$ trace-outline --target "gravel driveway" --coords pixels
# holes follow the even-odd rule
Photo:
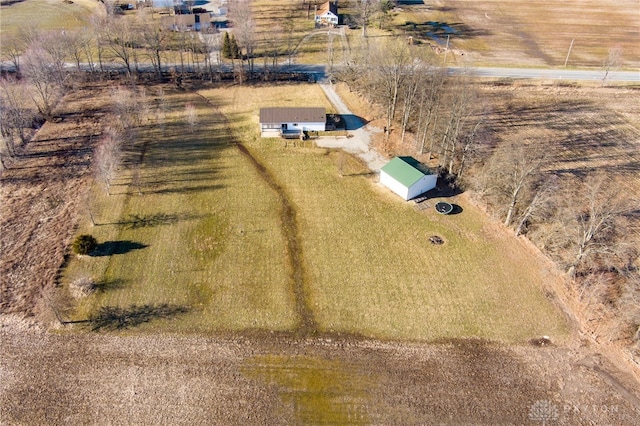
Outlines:
[[[327,97],[345,121],[347,131],[350,137],[321,137],[315,141],[317,146],[329,148],[340,148],[363,159],[371,170],[377,173],[381,167],[387,163],[389,160],[370,147],[372,134],[381,132],[381,129],[369,126],[359,117],[352,113],[336,92],[333,85],[329,83],[321,83],[320,85]]]

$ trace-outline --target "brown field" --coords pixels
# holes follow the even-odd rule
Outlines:
[[[403,11],[395,16],[394,24],[403,25],[408,21],[419,23],[431,21],[446,23],[459,32],[451,35],[451,46],[460,51],[451,59],[460,65],[476,66],[481,65],[563,67],[572,40],[575,40],[568,62],[568,67],[601,67],[611,48],[618,48],[622,51],[620,67],[637,70],[640,66],[640,4],[638,0],[607,1],[585,0],[551,1],[536,1],[518,0],[506,2],[498,0],[440,0],[433,2],[425,2],[424,6],[402,6]],[[437,40],[424,38],[433,44],[437,44]],[[446,39],[446,35],[440,38],[440,44]]]
[[[345,339],[285,339],[271,335],[241,335],[231,338],[156,336],[70,335],[62,336],[7,329],[0,328],[2,351],[0,367],[0,423],[5,424],[75,424],[116,422],[126,424],[218,424],[223,425],[308,424],[539,424],[544,419],[555,425],[599,424],[636,425],[640,401],[633,380],[589,348],[521,345],[506,346],[479,340],[455,340],[421,344]],[[548,403],[548,411],[536,412],[533,407]]]

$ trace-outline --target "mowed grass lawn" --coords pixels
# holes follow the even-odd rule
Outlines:
[[[341,178],[337,166],[339,153],[318,148],[285,146],[282,140],[257,138],[257,113],[261,106],[329,105],[319,86],[306,84],[263,87],[230,87],[200,92],[218,108],[213,108],[189,94],[173,94],[170,98],[175,117],[162,138],[156,125],[143,132],[148,145],[141,170],[142,196],[129,185],[131,170],[123,172],[121,194],[103,198],[122,201],[121,211],[113,221],[124,224],[97,226],[88,231],[109,233],[112,240],[137,242],[147,246],[105,258],[90,257],[72,261],[67,271],[67,280],[85,268],[99,274],[104,267],[105,288],[79,304],[75,319],[82,319],[99,306],[168,303],[188,307],[190,311],[172,319],[150,322],[140,328],[186,331],[267,330],[294,331],[299,325],[280,217],[281,201],[231,141],[241,141],[270,173],[295,209],[305,271],[304,294],[320,332],[341,332],[380,338],[423,340],[473,336],[506,341],[519,341],[544,334],[560,337],[567,333],[564,318],[543,295],[540,283],[549,278],[542,267],[510,236],[497,232],[480,211],[461,202],[463,212],[448,217],[418,210],[377,185],[377,179],[355,160],[349,160]],[[179,113],[186,102],[197,102],[201,120],[193,135]],[[134,227],[126,224],[131,216],[169,218],[152,226]],[[446,243],[438,247],[427,242],[431,235],[440,235]]]
[[[189,313],[167,321],[151,322],[141,328],[157,326],[177,331],[238,330],[250,329],[287,330],[296,326],[285,258],[281,255],[285,246],[279,223],[279,215],[275,197],[231,142],[223,118],[196,95],[168,94],[165,132],[155,121],[140,131],[136,153],[146,144],[144,159],[139,172],[141,195],[131,184],[135,166],[126,166],[109,197],[100,192],[96,220],[100,225],[83,229],[96,235],[101,243],[112,241],[122,247],[109,257],[87,257],[73,260],[66,274],[68,282],[89,271],[104,287],[80,304],[75,317],[83,319],[100,306],[158,305],[165,303],[190,309]],[[184,118],[184,105],[188,102],[195,104],[199,115],[197,130],[192,134]],[[147,220],[136,226],[134,216]]]

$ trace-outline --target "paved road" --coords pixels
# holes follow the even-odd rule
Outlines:
[[[506,78],[557,80],[582,81],[602,81],[605,76],[605,70],[550,69],[536,68],[504,68],[482,67],[460,68],[462,67],[450,67],[448,69],[450,74],[458,74],[469,73],[477,77]],[[606,80],[610,82],[614,81],[621,82],[640,82],[640,70],[636,71],[611,71],[607,73]],[[326,71],[324,65],[292,65],[285,68],[289,71],[309,73],[317,76],[317,78],[322,78],[326,76]]]
[[[602,81],[605,76],[605,70],[548,69],[538,68],[509,68],[475,67],[464,68],[460,67],[448,67],[450,74],[461,74],[468,73],[477,77],[531,79],[579,81]],[[324,80],[327,76],[326,66],[322,64],[295,64],[281,66],[279,70],[289,72],[298,72],[313,75],[316,80]],[[610,71],[606,76],[607,82],[640,82],[640,70],[636,71]],[[11,71],[15,69],[9,61],[0,61],[0,71]],[[120,63],[107,63],[104,68],[111,70],[125,69]],[[155,72],[151,64],[140,64],[138,69],[142,72]],[[163,69],[168,72],[172,68],[180,69],[180,64],[163,64]],[[89,70],[88,64],[80,64],[83,69]],[[75,68],[76,64],[68,63],[67,68]],[[255,69],[260,70],[263,66],[256,64]],[[230,70],[230,66],[223,66],[223,70]]]
[[[534,79],[544,79],[578,81],[602,81],[605,77],[605,70],[550,69],[512,68],[492,68],[486,67],[462,68],[451,67],[449,70],[451,74],[462,74],[466,72],[478,77],[507,78]],[[606,74],[606,81],[631,82],[640,82],[640,71],[611,71]]]

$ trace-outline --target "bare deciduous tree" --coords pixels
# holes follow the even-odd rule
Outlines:
[[[362,37],[367,37],[367,29],[373,17],[380,9],[380,0],[357,0],[355,5],[357,9],[357,22],[361,27],[362,31],[361,33]]]
[[[608,50],[608,54],[603,63],[604,75],[602,81],[602,86],[604,87],[610,71],[614,70],[620,67],[621,63],[622,55],[622,48],[618,47],[613,47]]]
[[[392,42],[381,46],[375,51],[372,61],[374,76],[374,83],[376,87],[376,96],[380,104],[384,105],[386,114],[386,121],[387,139],[391,130],[396,114],[398,103],[402,88],[407,78],[408,72],[408,67],[412,62],[410,53],[408,47],[405,43],[397,42]]]
[[[631,337],[632,341],[636,342],[640,341],[640,274],[636,271],[628,277],[619,302],[619,311],[622,323],[620,328],[626,328],[628,333]]]
[[[58,31],[50,31],[52,32],[40,33],[38,37],[31,42],[30,46],[33,46],[46,52],[47,54],[46,58],[55,73],[60,85],[64,85],[66,80],[66,75],[65,68],[67,60],[71,55],[72,46],[75,42],[73,36],[66,31],[56,32]]]
[[[424,154],[425,150],[426,142],[429,141],[429,158],[430,160],[434,148],[435,136],[434,138],[435,125],[442,98],[444,91],[444,86],[446,79],[446,73],[438,68],[434,68],[426,75],[425,84],[420,88],[419,95],[419,115],[417,127],[418,139],[418,154]]]
[[[462,136],[464,126],[469,117],[473,115],[473,111],[474,103],[478,96],[475,88],[469,78],[463,76],[448,80],[452,83],[449,87],[449,106],[448,117],[444,124],[444,128],[442,132],[439,161],[440,166],[446,168],[451,175],[455,173],[454,166],[457,158],[460,154],[461,144],[464,138]]]
[[[472,122],[467,132],[461,138],[461,147],[459,155],[459,165],[456,173],[457,179],[462,179],[467,168],[467,166],[471,159],[476,156],[478,143],[478,135],[483,133],[481,131],[484,117],[481,113]]]
[[[75,62],[77,71],[82,71],[82,65],[85,61],[85,57],[84,55],[86,51],[84,44],[83,36],[86,35],[86,31],[65,31],[61,36],[61,42],[65,44],[67,53],[71,59]]]
[[[550,203],[557,190],[557,183],[549,177],[545,177],[531,188],[527,201],[523,203],[523,208],[517,219],[517,224],[514,235],[519,236],[525,232],[529,224],[534,221],[539,220],[539,216],[545,216],[544,212],[548,211]]]
[[[95,12],[89,17],[89,38],[95,41],[96,54],[101,73],[104,71],[105,52],[110,43],[109,33],[108,29],[111,17],[109,17],[104,9],[97,8]],[[85,49],[91,49],[91,44],[85,45]],[[88,58],[91,54],[87,53]]]
[[[494,189],[499,205],[504,206],[504,226],[510,226],[523,200],[525,193],[539,178],[543,166],[547,160],[547,152],[542,145],[517,141],[497,149],[491,159],[491,177],[494,184]]]
[[[169,39],[169,32],[162,28],[159,20],[154,19],[152,12],[146,9],[142,9],[138,11],[136,28],[144,44],[148,51],[150,60],[159,79],[162,79],[162,59],[163,53],[167,46]]]
[[[198,122],[198,115],[196,107],[193,103],[188,103],[185,105],[184,116],[185,120],[188,124],[190,128],[190,132],[193,133]]]
[[[0,171],[4,170],[8,168],[7,160],[8,159],[6,158],[12,156],[6,151],[9,149],[7,146],[6,138],[4,136],[0,135]]]
[[[31,85],[33,90],[31,96],[39,112],[46,118],[51,117],[53,107],[62,91],[61,80],[59,72],[52,63],[53,61],[50,57],[47,51],[37,45],[31,46],[23,56],[23,66],[24,74]]]
[[[20,58],[27,46],[23,38],[18,35],[13,36],[9,35],[5,36],[3,35],[1,54],[2,52],[2,59],[5,59],[12,63],[15,69],[17,77],[21,76],[20,75]]]
[[[205,64],[209,77],[212,78],[214,71],[214,66],[218,71],[222,65],[221,60],[221,56],[222,42],[220,34],[215,34],[201,33],[200,36],[205,57]]]
[[[118,131],[112,128],[108,128],[104,133],[95,150],[94,157],[94,164],[96,179],[105,186],[107,194],[111,196],[111,183],[117,172],[121,159],[121,144],[120,135]]]
[[[0,81],[0,133],[4,139],[6,154],[10,156],[15,156],[15,141],[16,137],[23,145],[27,140],[27,129],[32,127],[35,116],[34,112],[25,101],[28,99],[28,91],[24,84],[19,80],[11,81],[4,79]]]
[[[256,33],[250,1],[246,0],[233,0],[230,6],[230,11],[231,19],[234,25],[234,29],[240,48],[244,49],[249,67],[249,72],[253,73],[256,42]]]
[[[112,111],[121,129],[127,132],[128,130],[140,125],[144,119],[148,116],[148,103],[144,88],[135,88],[131,89],[123,87],[117,87],[111,90]],[[124,134],[124,139],[128,139]]]
[[[103,33],[106,40],[108,40],[108,47],[111,53],[117,58],[122,61],[126,69],[128,75],[131,75],[133,71],[132,66],[135,62],[134,59],[136,40],[136,34],[129,20],[123,17],[119,17],[115,16],[108,20]]]
[[[418,98],[418,94],[426,76],[426,63],[414,57],[407,66],[407,76],[404,84],[402,88],[402,99],[401,124],[401,143],[404,143],[406,132],[416,105],[416,99]]]
[[[297,41],[295,35],[296,23],[294,11],[293,10],[289,10],[288,14],[283,24],[284,45],[282,49],[284,53],[287,57],[288,65],[292,65],[292,59],[297,45]]]
[[[366,67],[369,62],[369,54],[368,45],[362,44],[360,49],[353,49],[350,51],[348,60],[339,68],[334,72],[334,76],[345,82],[348,86],[350,91],[356,90],[364,94],[368,94],[367,98],[371,100],[371,93],[367,88],[371,85],[372,81],[370,77],[366,75],[372,71]]]
[[[620,220],[628,209],[627,203],[620,192],[614,191],[606,184],[606,175],[598,174],[587,178],[577,192],[574,187],[567,191],[566,202],[563,208],[560,212],[567,221],[565,228],[567,242],[571,255],[568,265],[568,273],[573,276],[583,264],[595,257],[613,254],[619,241],[621,228],[618,227]]]

